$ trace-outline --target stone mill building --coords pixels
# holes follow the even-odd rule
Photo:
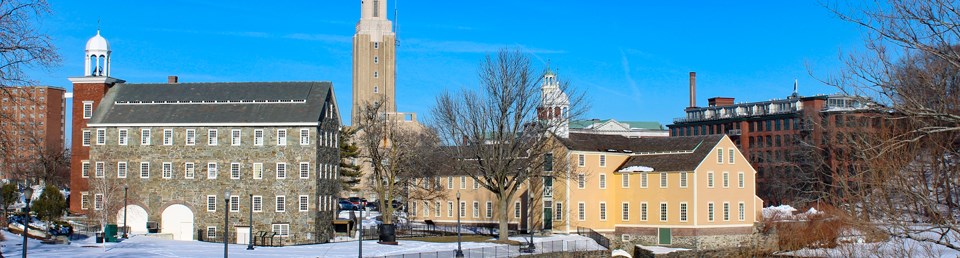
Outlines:
[[[338,134],[341,125],[332,85],[328,82],[263,82],[179,83],[177,77],[170,76],[167,83],[136,84],[109,77],[109,46],[99,33],[87,44],[88,62],[84,77],[73,77],[75,95],[74,108],[75,154],[73,158],[71,211],[123,226],[126,209],[126,222],[132,234],[148,232],[148,225],[156,225],[157,232],[178,240],[223,240],[224,215],[229,216],[227,237],[231,243],[247,243],[251,215],[254,234],[261,231],[274,232],[288,245],[327,242],[332,235],[332,221],[336,215],[337,174],[339,161]],[[91,55],[91,43],[101,54]]]

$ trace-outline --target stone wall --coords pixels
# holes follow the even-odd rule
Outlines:
[[[111,127],[106,130],[106,145],[96,145],[96,139],[92,141],[90,156],[91,171],[89,180],[96,180],[96,162],[105,162],[105,181],[115,185],[129,185],[128,202],[143,207],[149,215],[149,221],[162,222],[161,214],[169,205],[180,204],[190,207],[194,215],[194,239],[198,239],[195,231],[214,225],[219,233],[223,230],[225,202],[223,196],[225,190],[230,190],[231,195],[240,196],[239,211],[229,212],[231,224],[229,239],[234,243],[236,235],[233,226],[248,226],[251,195],[262,196],[262,210],[253,214],[254,233],[273,230],[272,224],[289,224],[289,236],[285,242],[291,244],[326,242],[332,235],[331,221],[335,218],[337,181],[335,177],[339,153],[333,141],[324,144],[317,127],[309,127],[311,144],[300,145],[300,127],[136,127],[122,128]],[[114,210],[107,213],[116,215],[122,205],[114,205],[123,200],[114,196],[105,207]],[[173,145],[163,145],[163,129],[174,129]],[[197,143],[189,146],[185,144],[186,129],[195,129]],[[231,144],[231,129],[241,129],[241,143],[238,147]],[[310,162],[310,172],[308,178],[300,178],[299,162]],[[264,129],[263,146],[254,146],[254,129]],[[286,146],[277,146],[277,129],[286,129],[287,137]],[[150,145],[140,145],[141,129],[151,129]],[[118,145],[118,129],[128,129],[127,146]],[[208,129],[217,129],[217,146],[208,146]],[[276,196],[286,196],[285,212],[276,212]],[[263,178],[253,178],[253,163],[263,163]],[[186,178],[184,165],[190,161],[196,166],[193,178]],[[127,162],[127,178],[118,178],[118,162]],[[141,178],[140,162],[149,162],[149,178]],[[231,163],[240,163],[240,178],[231,178]],[[277,163],[286,163],[286,177],[281,179],[277,175]],[[216,196],[216,211],[208,211],[207,196]],[[308,196],[308,211],[300,211],[300,195]],[[168,162],[172,165],[172,175],[167,179],[163,174],[163,164]],[[217,163],[217,171],[214,179],[209,175],[208,163]],[[93,196],[98,190],[91,186],[89,201],[94,202]],[[334,127],[332,121],[321,127],[326,130]],[[96,138],[96,128],[91,128]]]
[[[756,232],[755,227],[719,228],[676,228],[672,229],[672,235],[670,247],[685,248],[697,250],[711,250],[753,245],[761,235]],[[606,234],[615,248],[621,248],[633,254],[634,245],[638,245],[654,246],[658,245],[658,237],[656,228],[627,228],[630,230],[623,230],[619,227],[615,233]]]

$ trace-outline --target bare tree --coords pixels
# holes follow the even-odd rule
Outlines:
[[[960,168],[957,160],[960,154],[960,75],[960,10],[956,2],[943,0],[890,0],[878,2],[857,3],[849,8],[845,6],[831,6],[832,10],[842,19],[858,25],[867,33],[866,51],[846,56],[846,68],[839,75],[824,81],[854,95],[865,96],[877,101],[875,113],[884,115],[870,124],[880,130],[847,132],[838,137],[858,150],[851,156],[859,162],[848,167],[849,172],[836,181],[840,193],[836,200],[865,219],[883,223],[890,235],[938,244],[958,251],[957,239],[960,189]]]
[[[381,101],[373,103],[366,103],[359,113],[356,138],[362,150],[361,155],[371,170],[366,183],[377,195],[379,207],[384,225],[382,229],[380,242],[395,242],[394,227],[394,211],[393,202],[406,198],[411,187],[416,187],[420,184],[409,184],[412,180],[431,176],[425,172],[431,170],[424,159],[422,151],[437,145],[437,140],[432,131],[417,124],[406,121],[394,113],[388,113],[383,105],[387,101]]]
[[[103,175],[103,177],[93,176],[89,179],[92,195],[90,200],[93,211],[89,217],[98,223],[102,231],[105,230],[106,225],[116,219],[116,215],[123,205],[123,187],[117,179],[110,179]]]
[[[560,112],[541,109],[544,99],[557,96],[541,96],[540,84],[543,73],[535,72],[527,56],[519,52],[505,49],[486,57],[481,64],[478,72],[480,85],[479,91],[463,90],[457,94],[446,92],[438,96],[436,106],[432,112],[436,127],[443,141],[451,147],[450,158],[461,160],[455,171],[468,175],[495,196],[500,240],[506,240],[508,235],[508,212],[509,206],[523,186],[532,183],[531,179],[562,177],[565,170],[561,165],[566,158],[554,138],[571,119],[583,112],[582,95],[571,92],[567,84],[561,84],[561,90],[569,96],[569,108]],[[553,114],[549,119],[541,119],[546,112]],[[544,166],[553,161],[552,166]]]

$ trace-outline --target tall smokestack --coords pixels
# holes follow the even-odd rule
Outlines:
[[[690,72],[689,75],[689,87],[690,93],[689,98],[689,107],[692,108],[696,107],[696,72]]]

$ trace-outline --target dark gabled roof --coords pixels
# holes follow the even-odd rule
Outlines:
[[[699,145],[702,139],[707,138],[715,137],[719,139],[720,135],[691,137],[658,137],[630,138],[619,135],[591,134],[583,133],[570,133],[568,139],[560,139],[568,149],[582,151],[595,151],[608,152],[631,153],[683,151],[694,149]]]
[[[591,151],[627,154],[632,155],[616,171],[633,166],[643,166],[652,168],[656,171],[692,171],[709,155],[712,148],[725,136],[721,135],[687,136],[683,137],[663,137],[629,138],[618,135],[584,134],[577,133],[571,133],[568,139],[560,139],[569,149],[579,151]]]
[[[326,102],[331,94],[332,86],[331,82],[238,82],[234,83],[191,83],[169,84],[118,84],[110,89],[100,104],[89,124],[152,124],[175,123],[307,123],[320,121]]]
[[[704,159],[708,158],[715,146],[723,139],[724,135],[708,135],[704,136],[693,136],[679,137],[657,138],[644,138],[647,139],[662,139],[658,144],[674,146],[675,152],[673,150],[661,152],[645,153],[637,153],[626,160],[616,171],[620,171],[626,168],[634,166],[641,166],[651,168],[656,172],[694,171]],[[664,149],[669,149],[669,147],[664,146]]]

